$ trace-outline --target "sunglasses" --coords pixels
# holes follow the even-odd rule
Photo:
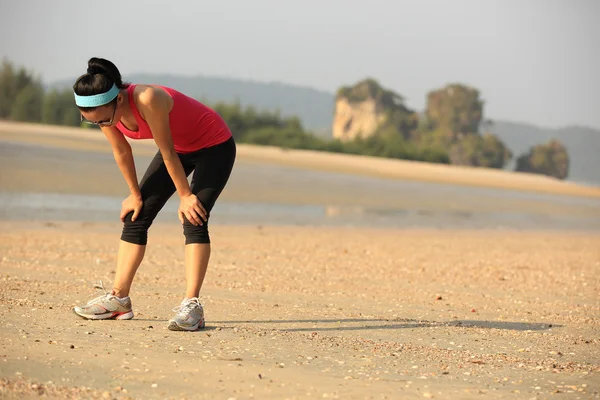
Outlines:
[[[112,116],[109,120],[101,121],[96,122],[87,120],[82,116],[84,115],[80,115],[81,122],[93,125],[104,126],[108,125],[112,125],[116,111],[117,106],[117,102],[115,102]]]

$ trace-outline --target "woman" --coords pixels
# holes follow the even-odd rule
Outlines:
[[[73,86],[76,103],[81,113],[82,121],[99,125],[112,147],[115,160],[130,189],[130,194],[123,202],[120,216],[123,226],[118,252],[116,273],[112,291],[89,302],[84,306],[73,308],[75,313],[86,319],[130,319],[134,316],[129,295],[132,281],[145,253],[148,230],[158,213],[175,191],[180,199],[178,214],[185,238],[185,261],[186,295],[180,306],[175,309],[178,313],[169,322],[169,330],[195,330],[204,328],[204,312],[198,298],[208,265],[211,248],[207,225],[211,210],[229,178],[236,156],[236,146],[231,133],[223,119],[213,110],[199,102],[175,90],[163,86],[124,84],[117,66],[105,59],[93,58],[88,61],[87,73],[79,77]],[[125,137],[132,139],[153,139],[159,149],[139,184],[137,179],[131,147]],[[187,177],[194,172],[190,188]]]

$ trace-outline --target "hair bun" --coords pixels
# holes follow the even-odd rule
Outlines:
[[[93,57],[88,60],[87,74],[93,76],[101,76],[104,78],[106,78],[117,86],[117,87],[122,88],[123,84],[121,75],[118,69],[111,61],[101,58]]]
[[[88,62],[88,64],[87,73],[92,75],[101,74],[108,74],[109,76],[106,66],[102,64],[104,64],[104,60],[100,59],[96,57],[92,57]]]
[[[102,68],[100,68],[97,66],[89,66],[87,69],[87,73],[91,75],[101,74],[105,72]]]

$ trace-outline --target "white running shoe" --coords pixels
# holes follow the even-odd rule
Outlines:
[[[174,318],[169,321],[168,329],[175,331],[196,331],[204,328],[205,324],[203,308],[197,297],[183,300],[179,307],[173,308],[173,311],[178,313]]]
[[[101,281],[93,286],[103,290],[104,294],[91,300],[85,306],[76,306],[73,308],[73,312],[83,318],[94,320],[112,319],[125,320],[132,319],[134,316],[131,303],[129,296],[123,298],[119,298],[110,293],[105,290]]]

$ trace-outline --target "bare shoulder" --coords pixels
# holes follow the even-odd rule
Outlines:
[[[165,101],[165,99],[168,95],[160,88],[155,86],[149,85],[136,85],[136,86],[133,92],[133,96],[137,103],[145,105],[157,104],[155,103],[158,102]]]
[[[168,112],[172,109],[172,98],[162,88],[151,85],[137,85],[133,92],[134,100],[140,110],[150,110],[154,111],[165,110]]]

